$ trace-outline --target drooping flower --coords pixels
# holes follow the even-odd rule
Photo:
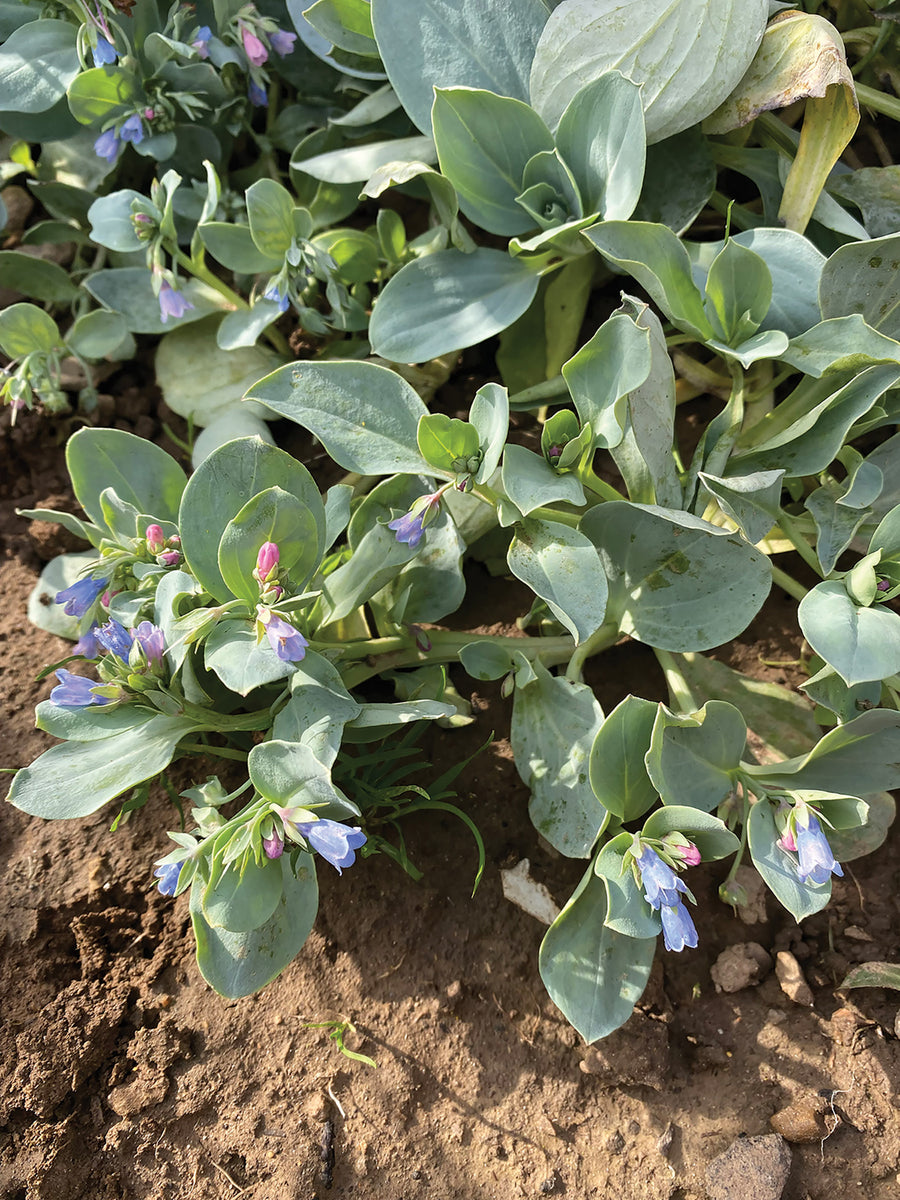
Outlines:
[[[94,143],[94,152],[109,163],[114,163],[123,147],[114,126],[100,134]]]
[[[388,522],[386,527],[394,531],[397,542],[408,544],[412,550],[417,548],[424,534],[424,530],[436,516],[440,508],[441,490],[418,498],[407,513]]]
[[[165,640],[163,630],[146,619],[132,630],[134,640],[141,648],[149,664],[155,667],[161,667],[165,650]]]
[[[268,60],[268,51],[264,43],[247,26],[242,24],[240,30],[244,49],[249,62],[256,67],[262,66]]]
[[[92,48],[92,55],[95,68],[116,63],[118,55],[114,45],[102,34],[98,34],[96,44]]]
[[[251,79],[248,88],[248,97],[251,104],[255,107],[268,107],[268,98],[265,88],[255,80]]]
[[[283,295],[277,287],[273,287],[264,293],[264,299],[272,301],[278,304],[279,310],[282,313],[286,312],[289,306],[289,298],[286,291]]]
[[[293,52],[295,42],[298,35],[277,28],[275,32],[269,35],[270,44],[273,50],[281,57],[285,57]]]
[[[843,876],[842,869],[834,857],[832,850],[817,818],[811,810],[805,807],[796,811],[795,836],[799,861],[798,877],[800,881],[820,885],[828,882],[832,874]]]
[[[121,124],[119,131],[119,136],[123,142],[130,142],[134,144],[140,143],[144,137],[144,131],[142,119],[138,114],[133,114]]]
[[[55,603],[64,605],[64,613],[70,617],[82,618],[94,602],[99,594],[107,588],[109,580],[90,577],[84,577],[56,594]]]
[[[180,874],[184,861],[172,863],[166,863],[156,868],[153,873],[159,880],[157,886],[160,893],[165,896],[174,896],[177,889]]]
[[[660,917],[662,921],[665,949],[678,952],[686,947],[695,948],[698,944],[698,935],[689,911],[679,896],[677,903],[673,905],[663,904],[660,908]]]
[[[291,624],[263,605],[257,605],[258,618],[263,625],[270,645],[279,659],[288,662],[300,662],[304,657],[309,644],[305,637]]]
[[[640,853],[635,860],[641,875],[641,880],[645,890],[645,900],[655,911],[662,906],[673,906],[679,902],[679,893],[686,893],[687,889],[684,883],[651,847],[642,844]]]
[[[183,316],[186,311],[195,307],[182,292],[176,290],[167,280],[163,280],[159,293],[160,319],[165,324],[170,316],[177,319]]]
[[[210,26],[201,26],[198,30],[195,40],[190,44],[201,59],[207,59],[209,56],[208,44],[212,36]]]
[[[339,822],[323,818],[312,822],[295,823],[297,829],[317,853],[328,861],[341,873],[343,868],[351,866],[355,860],[355,852],[368,840],[360,827],[349,827]]]
[[[132,635],[116,620],[112,619],[98,629],[96,635],[97,640],[103,648],[127,663],[133,640]]]
[[[100,625],[96,622],[92,622],[88,630],[84,632],[72,648],[72,654],[81,656],[87,659],[96,659],[99,655],[99,646],[96,635]]]
[[[108,703],[107,699],[94,694],[92,689],[98,685],[96,681],[70,672],[63,668],[59,668],[55,673],[60,683],[51,690],[50,701],[54,704],[61,707],[85,707],[91,705],[100,705]]]

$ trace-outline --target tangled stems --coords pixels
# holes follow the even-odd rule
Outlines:
[[[408,634],[346,643],[341,647],[341,662],[337,665],[350,664],[342,673],[344,685],[349,690],[381,672],[429,663],[448,663],[457,661],[461,648],[474,643],[494,645],[512,654],[521,653],[530,661],[539,660],[547,667],[571,661],[575,644],[569,635],[541,638],[489,635],[429,629],[427,635],[432,647],[424,652]],[[618,630],[604,625],[608,639],[604,644],[609,645],[618,638]],[[314,644],[313,649],[325,649]]]

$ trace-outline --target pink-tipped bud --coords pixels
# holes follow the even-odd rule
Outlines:
[[[162,553],[157,556],[157,561],[159,565],[168,566],[178,566],[183,558],[180,552],[176,550],[170,550]]]
[[[272,836],[263,838],[262,842],[264,853],[268,859],[277,859],[282,856],[284,847],[284,842],[278,831],[273,829]]]
[[[164,533],[161,527],[157,524],[150,524],[146,530],[146,540],[149,551],[154,555],[159,554],[165,549],[166,541]]]
[[[697,846],[692,843],[688,843],[688,845],[681,848],[681,856],[682,860],[686,865],[691,867],[699,865],[701,861],[701,853]]]
[[[262,583],[270,581],[275,578],[280,555],[278,545],[272,542],[265,542],[259,550],[256,567],[253,573],[258,582]]]
[[[151,108],[146,108],[144,111],[144,118],[148,121],[152,121],[155,116],[155,111]]]
[[[797,852],[797,847],[793,832],[788,826],[776,844],[782,849],[789,852]]]

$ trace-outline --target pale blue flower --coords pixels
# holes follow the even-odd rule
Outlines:
[[[134,639],[128,631],[117,621],[113,619],[97,629],[96,638],[100,645],[105,649],[127,663],[132,644]]]
[[[828,882],[832,874],[843,876],[842,868],[835,859],[827,839],[817,818],[809,809],[804,814],[798,811],[795,826],[795,837],[799,861],[798,877],[800,881],[818,885]]]
[[[92,688],[98,686],[97,681],[74,674],[63,668],[59,668],[55,673],[60,682],[51,692],[50,701],[54,704],[61,707],[85,707],[91,705],[100,705],[108,703],[107,699],[94,694]]]
[[[174,896],[177,889],[180,872],[185,862],[165,863],[155,869],[154,875],[159,881],[157,885],[159,892],[165,896]]]
[[[690,914],[684,903],[679,897],[674,905],[664,904],[660,907],[660,917],[662,921],[665,949],[678,952],[686,947],[695,948],[698,944],[698,935]]]
[[[92,47],[92,53],[94,65],[96,67],[115,64],[117,61],[117,52],[115,48],[107,38],[101,34],[98,34],[96,45]]]
[[[674,872],[653,849],[646,845],[642,845],[640,853],[635,860],[641,875],[642,884],[645,889],[645,900],[655,911],[664,905],[671,906],[679,903],[679,893],[686,893],[687,888]]]
[[[79,618],[83,617],[91,607],[99,595],[107,588],[109,580],[92,577],[88,576],[78,580],[73,584],[57,593],[55,599],[55,603],[64,605],[64,613],[69,616]]]
[[[142,119],[138,114],[134,114],[123,122],[119,130],[119,136],[123,142],[130,142],[134,144],[140,143],[144,137],[144,131]]]
[[[163,280],[158,296],[161,322],[166,323],[169,316],[177,319],[183,316],[186,311],[195,307],[186,297],[183,293],[174,289],[167,280]]]
[[[94,152],[109,163],[114,163],[123,147],[114,127],[100,134],[94,143]]]
[[[341,823],[328,819],[321,819],[311,822],[295,823],[297,829],[315,851],[329,862],[341,873],[343,868],[351,866],[355,861],[355,853],[367,840],[366,836],[359,827],[351,828]]]

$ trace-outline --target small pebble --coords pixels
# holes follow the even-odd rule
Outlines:
[[[791,1148],[780,1135],[773,1134],[754,1137],[740,1138],[709,1163],[705,1173],[708,1200],[780,1200],[790,1172],[792,1160]]]
[[[776,957],[775,972],[782,990],[794,1003],[807,1007],[812,1007],[814,1002],[813,994],[805,978],[796,957],[790,951],[779,951]]]
[[[769,1123],[774,1132],[780,1134],[786,1141],[794,1143],[803,1143],[820,1141],[831,1133],[835,1125],[835,1118],[831,1115],[830,1107],[824,1098],[816,1096],[796,1102],[773,1114]]]

